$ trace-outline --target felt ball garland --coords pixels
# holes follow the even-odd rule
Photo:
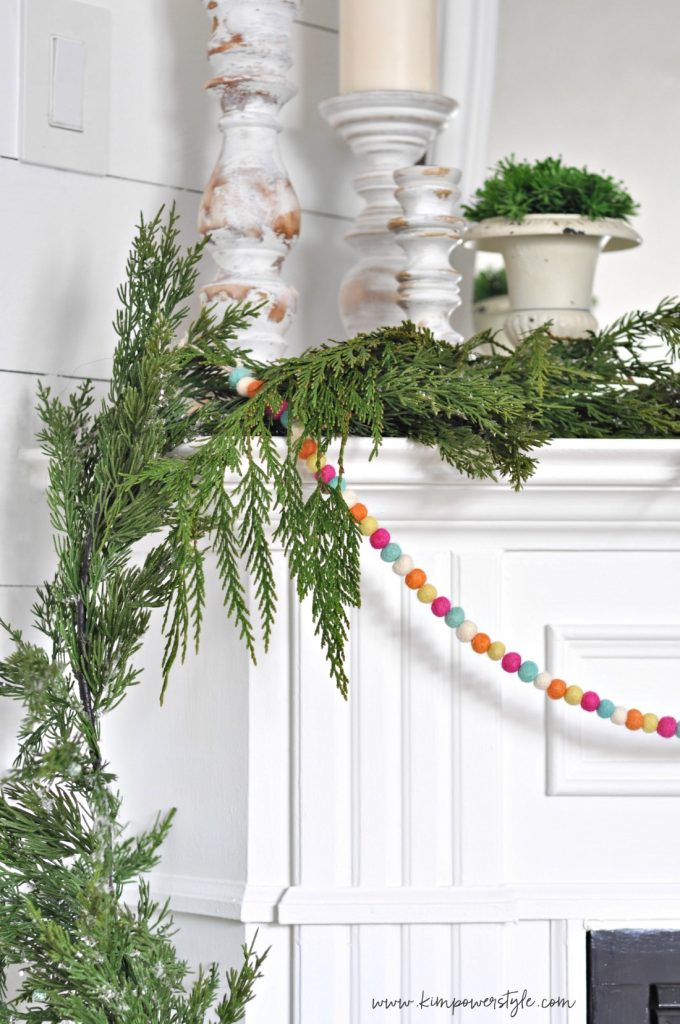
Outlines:
[[[519,653],[507,650],[503,642],[491,639],[489,635],[479,630],[475,622],[466,618],[463,608],[453,605],[449,598],[438,594],[436,587],[429,582],[425,573],[380,524],[338,474],[336,468],[328,464],[313,438],[304,438],[297,455],[321,486],[340,490],[343,498],[362,535],[368,537],[371,547],[380,553],[381,560],[392,565],[393,572],[404,579],[405,585],[415,592],[419,602],[429,604],[433,615],[443,620],[461,642],[468,643],[477,655],[486,655],[491,661],[498,662],[507,674],[516,674],[521,681],[530,684],[553,700],[563,700],[568,704],[633,731],[656,734],[665,739],[680,737],[680,723],[675,717],[644,713],[635,708],[628,709],[596,694],[541,671],[535,662],[523,659]],[[235,367],[229,373],[229,383],[241,397],[248,398],[256,394],[264,384],[243,367]],[[284,428],[289,427],[288,404],[284,401],[276,413],[268,407],[268,413]]]

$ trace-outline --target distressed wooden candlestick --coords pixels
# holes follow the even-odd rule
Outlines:
[[[401,211],[394,195],[393,171],[418,161],[457,107],[455,101],[437,93],[402,90],[369,90],[350,93],[324,101],[320,108],[322,114],[348,143],[354,153],[363,159],[365,170],[354,179],[354,187],[367,203],[346,238],[358,254],[358,261],[345,277],[340,289],[340,313],[348,335],[374,330],[377,326],[398,324],[405,317],[399,302],[396,276],[405,266],[404,253],[387,225]]]
[[[445,167],[416,166],[403,168],[393,173],[397,186],[395,196],[403,210],[403,215],[390,220],[389,227],[407,256],[406,268],[397,273],[399,305],[418,326],[429,328],[435,336],[452,344],[459,344],[464,338],[451,327],[451,315],[460,304],[459,283],[461,276],[451,265],[449,257],[453,248],[461,243],[464,221],[455,212],[460,195],[459,183],[461,171]]]
[[[212,35],[208,51],[213,74],[206,87],[219,93],[222,111],[219,127],[223,135],[221,153],[200,205],[199,232],[211,235],[212,252],[219,269],[215,281],[201,290],[202,301],[229,304],[239,300],[263,304],[259,314],[238,339],[259,358],[268,361],[285,354],[284,335],[296,310],[297,292],[281,279],[281,266],[299,234],[300,212],[298,200],[280,158],[277,139],[280,110],[296,91],[287,76],[292,64],[290,31],[300,0],[213,0],[203,0],[212,21]]]

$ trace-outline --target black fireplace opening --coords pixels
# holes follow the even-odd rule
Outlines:
[[[588,1024],[680,1024],[680,931],[668,929],[618,929],[589,931],[587,937],[587,954]]]

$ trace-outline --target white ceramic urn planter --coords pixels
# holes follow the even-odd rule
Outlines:
[[[497,340],[506,344],[507,340],[503,331],[506,320],[511,311],[510,300],[507,294],[491,296],[474,303],[472,308],[474,332],[479,333],[489,330],[497,334]]]
[[[640,244],[641,238],[628,223],[620,219],[589,220],[576,214],[531,214],[520,223],[501,218],[493,218],[470,224],[465,236],[478,250],[499,252],[503,255],[506,268],[511,311],[505,322],[505,331],[512,344],[517,344],[524,335],[549,320],[553,322],[552,332],[559,337],[581,337],[597,329],[597,322],[591,311],[595,270],[600,252],[624,249]]]

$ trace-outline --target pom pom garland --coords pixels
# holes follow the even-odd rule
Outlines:
[[[676,734],[677,726],[677,720],[671,716],[664,716],[659,721],[657,728],[657,733],[664,738],[670,738]]]
[[[369,537],[378,530],[379,526],[378,520],[374,516],[366,515],[359,524],[359,528],[362,534]]]
[[[505,644],[499,641],[494,641],[488,646],[487,655],[492,661],[501,661],[505,653],[506,649]]]
[[[399,576],[406,577],[411,571],[414,565],[413,558],[407,554],[401,554],[396,560],[393,565],[393,572]]]
[[[459,607],[453,607],[445,614],[445,623],[451,628],[457,628],[465,619],[465,613],[463,609]]]
[[[457,627],[456,634],[457,638],[463,642],[471,642],[474,636],[479,632],[476,623],[470,620],[465,620]]]
[[[614,702],[608,699],[603,699],[600,703],[597,709],[598,716],[604,719],[609,718],[612,716],[616,708]]]
[[[405,583],[408,588],[418,591],[426,582],[427,578],[423,570],[416,568],[411,570],[405,578]]]
[[[478,633],[471,639],[471,646],[474,651],[479,654],[487,653],[491,645],[490,637],[484,633]]]
[[[533,683],[534,687],[545,692],[548,688],[551,681],[551,677],[549,673],[545,672],[539,672]]]
[[[388,546],[390,541],[390,534],[385,528],[379,528],[370,536],[370,543],[373,548],[377,550],[381,550]]]
[[[503,657],[501,661],[501,666],[506,672],[511,673],[517,672],[519,670],[522,660],[520,655],[515,652],[508,652]]]
[[[465,618],[464,609],[453,606],[447,597],[437,595],[437,588],[428,582],[424,570],[414,567],[413,558],[392,541],[389,531],[382,527],[359,500],[355,492],[348,489],[344,479],[339,479],[335,467],[329,466],[312,438],[305,438],[300,446],[299,457],[320,483],[335,488],[339,487],[350,512],[364,536],[368,536],[372,547],[380,552],[382,560],[391,564],[394,573],[404,578],[407,587],[416,591],[418,600],[431,606],[432,613],[454,629],[458,640],[469,643],[477,654],[485,653],[493,661],[500,661],[505,672],[516,673],[523,682],[531,683],[553,700],[564,699],[567,704],[577,706],[617,725],[625,725],[628,730],[655,733],[663,738],[680,737],[680,722],[673,716],[659,717],[652,713],[643,713],[636,709],[628,709],[608,699],[602,699],[593,691],[584,692],[582,688],[551,676],[532,661],[523,661],[518,652],[506,652],[506,646],[500,641],[491,642],[488,635],[479,631],[475,623]],[[265,382],[252,377],[245,367],[234,367],[229,373],[228,382],[240,396],[248,398],[256,394]],[[288,403],[284,401],[273,419],[288,428]],[[288,431],[295,442],[301,437],[301,430],[294,422]]]
[[[395,563],[402,553],[400,545],[390,542],[385,546],[381,552],[381,559],[386,562]]]
[[[258,383],[260,387],[262,382],[258,382],[253,378],[249,376],[242,376],[239,380],[236,386],[236,390],[239,395],[243,397],[250,397],[256,392],[250,391],[251,385]]]
[[[593,691],[588,691],[583,694],[581,701],[581,706],[585,711],[592,712],[597,710],[600,704],[599,696]]]
[[[451,608],[451,602],[446,596],[439,596],[433,600],[431,608],[433,614],[437,617],[445,617]]]

